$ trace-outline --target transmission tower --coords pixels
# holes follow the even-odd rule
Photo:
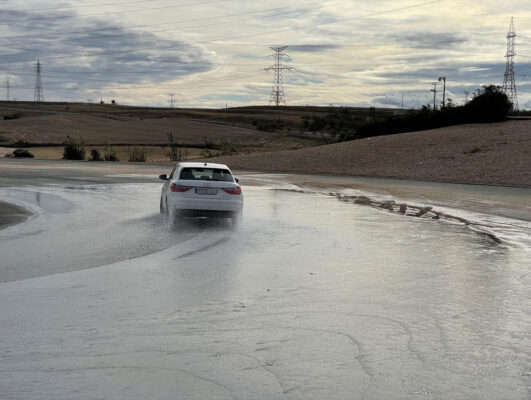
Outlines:
[[[433,101],[433,109],[435,112],[436,108],[436,98],[437,88],[437,84],[435,83],[433,83],[434,88],[429,90],[432,92],[433,92],[434,96]]]
[[[285,96],[283,85],[283,70],[292,70],[293,67],[283,65],[283,57],[288,55],[282,52],[289,46],[282,46],[280,47],[269,47],[276,52],[270,56],[275,58],[275,63],[272,67],[265,68],[266,71],[273,70],[274,74],[273,85],[269,104],[274,102],[277,107],[282,103],[282,104],[286,105],[286,101]]]
[[[36,64],[36,79],[34,95],[34,101],[37,102],[43,102],[44,100],[41,77],[42,65],[39,59]]]
[[[175,94],[171,93],[167,94],[170,96],[170,108],[174,108],[174,98]]]
[[[509,30],[506,37],[507,37],[506,65],[504,77],[504,81],[502,87],[502,91],[506,94],[513,105],[513,110],[518,110],[518,102],[514,74],[515,39],[516,35],[515,30],[513,16],[511,19]]]

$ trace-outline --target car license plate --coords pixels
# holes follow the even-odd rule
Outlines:
[[[205,195],[216,195],[217,193],[217,189],[209,188],[195,188],[195,192],[196,194]]]

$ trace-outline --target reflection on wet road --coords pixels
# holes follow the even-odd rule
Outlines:
[[[244,222],[236,232],[223,222],[192,223],[181,229],[165,226],[158,215],[159,184],[127,184],[38,189],[2,189],[1,200],[18,200],[39,213],[29,222],[0,231],[1,276],[0,293],[0,391],[9,398],[250,399],[442,399],[528,399],[531,394],[531,281],[529,248],[526,241],[499,245],[462,225],[400,215],[325,195],[269,190],[263,187],[245,187]]]

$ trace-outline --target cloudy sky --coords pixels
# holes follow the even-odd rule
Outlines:
[[[440,76],[447,76],[447,96],[457,103],[465,101],[465,91],[472,92],[483,84],[502,84],[505,67],[506,37],[511,17],[515,17],[516,41],[515,71],[520,108],[531,109],[531,0],[505,0],[502,7],[499,0],[443,0],[433,1],[411,0],[140,0],[4,0],[0,20],[0,97],[6,99],[6,82],[9,78],[11,99],[32,100],[35,86],[35,62],[39,58],[43,65],[43,88],[45,101],[116,101],[121,104],[160,106],[168,106],[171,93],[180,107],[214,107],[269,104],[273,75],[266,68],[273,63],[269,46],[287,45],[285,64],[295,68],[285,74],[285,92],[288,105],[318,105],[393,106],[416,107],[433,101],[432,84],[437,82],[438,101],[442,100],[442,86],[436,80]]]

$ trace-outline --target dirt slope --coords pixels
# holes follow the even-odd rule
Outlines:
[[[379,137],[305,149],[259,154],[250,154],[219,158],[210,160],[229,164],[233,169],[247,169],[268,172],[294,172],[386,177],[421,180],[475,183],[502,184],[522,186],[531,186],[531,121],[510,121],[510,122],[490,124],[474,124]]]

